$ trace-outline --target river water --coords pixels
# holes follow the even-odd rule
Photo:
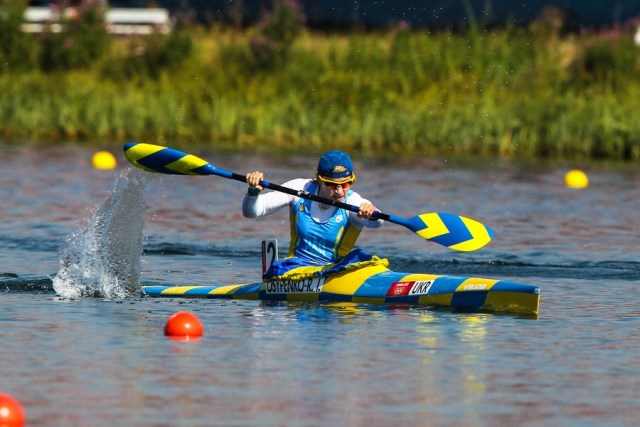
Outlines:
[[[440,310],[340,304],[270,304],[253,301],[155,299],[124,295],[121,288],[133,285],[110,282],[109,268],[98,261],[106,253],[129,260],[122,268],[136,281],[174,285],[246,283],[259,279],[261,239],[278,237],[282,251],[288,243],[288,220],[285,213],[257,220],[244,219],[239,212],[244,184],[216,177],[161,176],[137,171],[127,165],[118,143],[101,146],[62,144],[51,146],[9,143],[0,145],[0,393],[9,393],[21,402],[30,426],[338,426],[449,426],[635,426],[640,418],[640,244],[640,171],[636,164],[548,162],[415,156],[398,158],[354,156],[359,179],[354,189],[373,200],[383,212],[408,217],[433,210],[470,216],[490,226],[496,233],[493,243],[474,253],[458,253],[426,241],[395,223],[363,233],[358,246],[389,259],[393,270],[506,279],[541,287],[540,315],[536,318],[482,313],[454,313]],[[172,145],[239,173],[260,168],[274,184],[312,173],[317,158],[310,154],[230,153],[195,145]],[[176,311],[193,311],[206,329],[201,340],[180,343],[163,337],[164,323]],[[104,147],[114,153],[119,163],[115,170],[92,169],[91,154]],[[566,188],[564,172],[577,166],[589,175],[590,187],[580,190]]]

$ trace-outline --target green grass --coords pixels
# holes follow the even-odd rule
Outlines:
[[[227,30],[193,31],[194,53],[175,67],[163,67],[137,75],[132,67],[125,40],[114,43],[108,55],[84,71],[46,74],[38,71],[0,72],[0,139],[23,138],[59,140],[136,140],[169,144],[193,141],[246,149],[273,147],[290,150],[316,149],[327,146],[370,152],[448,153],[458,155],[494,155],[520,157],[640,159],[640,116],[636,101],[640,96],[640,49],[633,44],[631,31],[605,35],[565,35],[532,29],[471,30],[465,33],[394,30],[374,33],[331,34],[304,32],[293,43],[285,62],[263,67],[253,59],[249,46],[252,33]]]

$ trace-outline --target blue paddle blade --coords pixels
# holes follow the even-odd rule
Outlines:
[[[494,231],[477,221],[472,219],[453,214],[445,213],[426,213],[407,219],[391,216],[390,221],[398,223],[405,226],[420,236],[426,239],[437,243],[454,250],[467,252],[474,251],[483,247],[491,241],[494,236]]]

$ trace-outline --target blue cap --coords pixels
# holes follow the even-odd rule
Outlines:
[[[333,150],[323,155],[319,161],[317,171],[320,176],[331,178],[343,178],[351,176],[353,173],[353,164],[349,155],[341,151]]]

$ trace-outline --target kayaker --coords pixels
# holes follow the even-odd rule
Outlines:
[[[283,186],[360,207],[358,213],[279,192],[260,193],[264,188],[258,184],[264,177],[262,172],[256,171],[245,174],[250,188],[243,199],[242,210],[244,217],[255,218],[272,214],[285,207],[289,208],[292,241],[290,243],[288,257],[296,257],[311,264],[328,264],[338,262],[351,252],[363,227],[379,228],[384,222],[372,217],[377,208],[369,201],[351,189],[356,177],[350,156],[345,152],[334,150],[326,153],[319,160],[316,177],[312,179],[296,179],[286,182]]]

